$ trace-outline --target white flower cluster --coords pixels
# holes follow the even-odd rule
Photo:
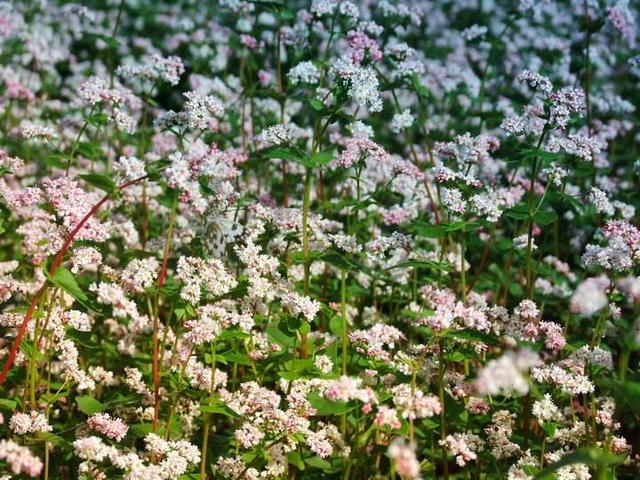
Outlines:
[[[305,61],[299,63],[289,71],[287,76],[293,85],[301,83],[309,84],[313,84],[318,82],[320,78],[320,71],[316,65],[311,61]]]
[[[353,62],[350,58],[340,58],[332,67],[332,71],[340,80],[346,84],[348,90],[348,94],[356,104],[372,113],[381,111],[383,106],[382,100],[379,90],[379,82],[375,72],[372,67],[361,67]]]

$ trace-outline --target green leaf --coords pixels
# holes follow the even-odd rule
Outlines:
[[[313,468],[319,469],[327,473],[334,473],[340,471],[340,468],[334,466],[326,460],[318,456],[314,456],[304,460],[307,465]]]
[[[447,332],[446,335],[447,336],[470,341],[475,341],[484,343],[488,345],[499,345],[499,340],[495,337],[489,334],[469,329],[465,329],[463,330],[452,330]]]
[[[517,220],[523,220],[529,218],[529,213],[527,205],[523,204],[519,204],[506,211],[505,214],[508,217],[513,218]]]
[[[312,407],[316,409],[316,415],[322,416],[333,415],[341,415],[349,412],[357,408],[356,404],[349,402],[337,402],[331,401],[319,395],[319,394],[315,392],[308,395],[308,399],[312,406]]]
[[[415,222],[411,227],[412,230],[415,231],[417,235],[421,237],[432,238],[442,238],[446,236],[447,230],[446,225],[441,224],[433,225],[421,222]]]
[[[319,112],[324,110],[325,106],[324,105],[320,100],[316,98],[313,98],[309,100],[309,105],[310,105],[312,109]]]
[[[544,470],[534,477],[537,480],[549,479],[554,478],[554,473],[559,469],[565,466],[580,463],[595,466],[604,467],[620,463],[624,460],[625,456],[615,455],[598,448],[581,448],[563,457],[557,462],[545,468]]]
[[[101,402],[94,398],[90,396],[76,396],[76,402],[80,411],[88,416],[104,411],[105,407]]]
[[[439,271],[448,272],[452,270],[452,266],[447,262],[439,262],[428,260],[406,260],[408,261],[403,261],[386,269],[387,270],[398,268],[427,268],[433,270]]]
[[[300,162],[301,158],[301,152],[296,152],[293,148],[281,147],[272,147],[266,149],[262,152],[265,157],[275,159],[281,159],[283,160]]]
[[[48,442],[56,446],[60,447],[65,448],[69,446],[69,442],[57,435],[50,432],[39,432],[37,435],[37,439],[39,440]]]
[[[328,149],[323,151],[313,154],[310,159],[310,163],[315,167],[322,166],[332,161],[333,157],[333,149]]]
[[[109,116],[106,114],[102,112],[97,112],[88,117],[87,120],[88,123],[94,126],[100,126],[105,125],[107,124],[109,120]]]
[[[63,267],[58,267],[54,274],[51,276],[47,275],[52,283],[66,291],[75,298],[81,301],[87,301],[88,299],[87,295],[82,290],[79,286],[73,274],[67,269]]]
[[[320,255],[319,259],[328,263],[342,270],[351,271],[358,270],[358,266],[337,252],[329,250],[329,251]]]
[[[16,409],[17,403],[15,400],[7,399],[0,399],[0,409],[2,409],[12,411]]]
[[[220,414],[232,418],[238,418],[238,415],[228,407],[225,403],[218,399],[213,398],[208,404],[204,404],[200,406],[201,413],[216,414]]]
[[[553,210],[549,210],[547,211],[540,211],[535,214],[533,218],[536,223],[542,226],[548,225],[554,222],[558,217],[557,213]]]
[[[116,183],[109,177],[105,175],[99,174],[92,173],[88,174],[79,175],[79,177],[88,183],[95,187],[108,193],[114,193],[117,188]]]
[[[287,455],[288,463],[294,466],[300,470],[304,470],[305,468],[305,464],[300,454],[297,450],[291,452]]]
[[[557,424],[553,422],[541,422],[540,425],[541,427],[544,431],[547,437],[553,437],[555,434],[557,430]]]

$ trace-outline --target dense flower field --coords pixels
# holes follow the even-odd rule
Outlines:
[[[94,0],[76,4],[63,1],[0,1],[0,479],[250,480],[265,479],[632,479],[640,477],[640,206],[638,1],[632,0],[415,0],[406,4],[383,0],[197,1]]]

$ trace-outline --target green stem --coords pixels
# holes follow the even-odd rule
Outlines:
[[[303,252],[304,274],[304,291],[305,295],[309,295],[310,272],[309,249],[309,228],[308,224],[310,205],[311,189],[313,174],[312,168],[306,167],[303,201],[303,232],[302,244]],[[307,333],[301,333],[301,345],[300,354],[302,358],[306,358],[307,354]]]
[[[206,480],[206,465],[207,453],[209,437],[210,425],[212,417],[211,413],[207,414],[203,428],[203,438],[201,452],[201,480]],[[209,401],[213,400],[215,385],[216,348],[216,343],[215,340],[211,348],[212,359],[211,372],[211,382],[209,396]]]
[[[445,366],[444,351],[445,343],[442,338],[439,343],[439,357],[438,361],[439,365],[438,388],[439,399],[441,404],[440,421],[440,426],[441,440],[444,442],[447,436],[446,418],[444,389],[445,373]],[[448,480],[449,476],[449,472],[446,446],[443,443],[442,447],[442,451],[443,471],[445,480]]]

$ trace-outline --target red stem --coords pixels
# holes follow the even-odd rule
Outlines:
[[[27,330],[29,323],[33,316],[35,309],[47,287],[46,281],[35,295],[31,301],[22,323],[20,326],[6,362],[0,374],[0,386],[5,381],[18,353],[22,340]],[[93,215],[108,201],[111,195],[107,193],[99,202],[95,204],[70,233],[67,237],[61,248],[56,255],[48,271],[48,276],[52,277],[60,266],[68,249],[79,232]],[[121,184],[117,189],[121,191],[147,178],[146,174],[145,176]]]

